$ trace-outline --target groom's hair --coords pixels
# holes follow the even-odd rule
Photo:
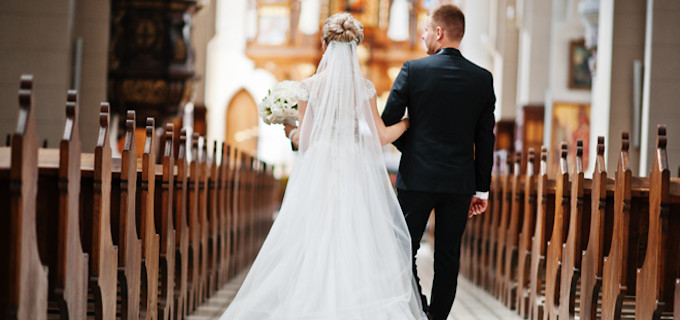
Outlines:
[[[445,36],[451,40],[457,41],[462,40],[465,30],[465,18],[461,9],[455,5],[445,4],[434,9],[431,16],[434,27],[439,26],[444,30]]]

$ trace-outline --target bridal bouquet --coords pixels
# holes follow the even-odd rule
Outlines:
[[[300,84],[294,81],[283,81],[273,87],[258,105],[259,113],[261,117],[266,124],[282,124],[286,123],[294,126],[298,117],[298,99],[297,94]]]

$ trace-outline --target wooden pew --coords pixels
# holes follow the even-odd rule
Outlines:
[[[627,131],[622,133],[620,154],[616,173],[613,218],[613,226],[610,250],[603,260],[602,299],[602,314],[601,318],[606,320],[621,319],[623,314],[634,315],[636,269],[642,259],[642,254],[638,249],[646,239],[646,235],[641,233],[641,226],[645,224],[644,220],[649,211],[648,201],[649,187],[649,179],[633,177],[628,154],[629,144],[629,135]]]
[[[207,227],[207,242],[206,246],[207,260],[207,291],[210,296],[218,290],[219,268],[219,243],[218,235],[219,231],[218,212],[220,185],[220,175],[218,157],[217,141],[213,141],[212,157],[207,164],[209,175],[208,179],[207,204]]]
[[[144,152],[141,161],[141,168],[138,168],[137,201],[136,208],[139,213],[137,216],[137,224],[141,232],[142,248],[142,265],[140,319],[157,319],[158,281],[159,251],[160,241],[159,236],[156,232],[154,211],[154,200],[156,180],[155,176],[156,170],[156,149],[154,140],[155,136],[155,122],[153,118],[147,118],[146,123],[146,133],[144,147]]]
[[[229,250],[229,258],[230,262],[229,267],[229,277],[231,278],[237,274],[238,260],[237,251],[239,238],[238,231],[238,226],[239,222],[238,217],[238,188],[240,177],[238,169],[239,149],[234,149],[230,171],[230,189],[229,196],[231,200],[229,206],[230,207],[229,214],[229,234],[230,243]]]
[[[581,287],[579,315],[581,320],[594,320],[598,318],[597,308],[601,309],[601,290],[603,273],[602,272],[604,255],[609,249],[611,245],[614,201],[613,196],[614,180],[608,180],[604,156],[605,147],[604,142],[604,137],[598,137],[597,154],[591,189],[591,218],[587,248],[584,252],[581,264]]]
[[[512,201],[511,182],[513,172],[512,169],[512,157],[508,156],[501,172],[501,190],[500,188],[501,196],[500,223],[498,227],[497,238],[497,248],[495,261],[496,267],[494,294],[497,298],[501,299],[506,294],[505,280],[505,256],[507,236],[507,230],[509,223],[510,210]]]
[[[220,191],[218,195],[219,199],[219,233],[218,237],[219,265],[219,277],[218,281],[221,286],[227,283],[229,271],[228,269],[229,265],[228,247],[229,249],[229,221],[230,187],[229,177],[230,173],[230,147],[223,142],[221,152],[221,159],[219,171],[220,177],[219,181],[220,185]]]
[[[198,139],[201,143],[199,143],[200,149],[198,154],[199,160],[198,168],[199,176],[198,218],[199,224],[199,244],[198,248],[199,256],[198,286],[197,305],[199,305],[207,299],[208,279],[208,224],[207,218],[208,212],[208,204],[209,182],[210,173],[208,169],[210,167],[207,149],[207,140],[199,136]]]
[[[528,314],[529,297],[530,297],[529,286],[531,258],[531,237],[535,228],[534,225],[537,205],[536,182],[537,178],[536,171],[534,167],[535,159],[535,153],[533,148],[529,148],[528,153],[527,166],[525,174],[523,191],[524,197],[523,220],[519,241],[517,276],[517,299],[516,304],[518,312],[522,318],[527,318]]]
[[[261,163],[262,167],[261,172],[261,189],[258,194],[259,194],[261,199],[257,202],[261,204],[260,216],[259,235],[259,241],[257,245],[258,249],[262,246],[269,231],[269,227],[272,222],[272,214],[275,210],[272,206],[273,199],[271,195],[274,188],[270,168],[263,160]]]
[[[238,170],[238,159],[239,150],[234,149],[230,171],[230,181],[229,179],[230,189],[229,196],[231,200],[229,204],[229,239],[230,243],[229,248],[229,278],[231,278],[237,274],[238,258],[237,254],[238,238],[238,194],[238,185],[240,177]]]
[[[553,225],[554,224],[556,180],[548,179],[547,148],[543,147],[541,153],[540,172],[537,181],[536,219],[535,228],[532,239],[531,250],[530,283],[529,294],[528,319],[536,320],[544,318],[546,275],[546,258],[548,241],[552,236]]]
[[[89,293],[93,298],[94,318],[100,320],[111,320],[116,318],[116,311],[118,260],[118,249],[113,243],[111,228],[111,191],[112,175],[111,170],[112,162],[109,138],[110,111],[108,103],[102,102],[100,108],[99,120],[100,125],[94,154],[83,154],[81,168],[82,172],[81,183],[81,224],[86,226],[83,239],[83,245],[90,258],[89,271]]]
[[[247,199],[248,207],[246,212],[248,221],[246,225],[247,235],[247,242],[248,244],[246,254],[247,263],[253,260],[257,252],[254,228],[257,215],[255,208],[256,178],[257,170],[256,165],[257,163],[255,158],[251,154],[248,158],[249,165],[248,168],[248,190]]]
[[[473,216],[469,222],[469,226],[466,229],[466,234],[469,230],[469,259],[467,263],[469,271],[469,279],[476,285],[481,285],[481,269],[479,268],[481,260],[481,255],[482,231],[483,215],[481,216]]]
[[[109,106],[102,102],[100,109],[100,128],[94,153],[81,153],[78,134],[78,111],[75,92],[69,91],[64,135],[58,149],[38,149],[32,110],[31,77],[22,77],[19,120],[10,147],[0,147],[0,202],[9,204],[10,213],[0,223],[0,232],[5,240],[0,248],[0,256],[11,262],[0,268],[0,309],[8,319],[44,319],[48,317],[72,319],[172,319],[181,319],[227,280],[230,272],[236,272],[249,264],[257,253],[271,224],[271,214],[276,204],[274,180],[264,163],[242,153],[238,165],[232,166],[230,147],[223,145],[220,154],[215,143],[212,157],[208,158],[207,146],[200,143],[197,134],[192,141],[191,166],[186,161],[186,132],[175,160],[173,126],[166,126],[158,166],[154,120],[147,119],[144,135],[144,153],[137,157],[134,110],[127,113],[125,138],[121,158],[112,159],[109,138]],[[52,273],[48,273],[43,261],[52,266]]]
[[[234,207],[234,235],[235,239],[233,248],[234,260],[234,274],[236,275],[241,271],[243,262],[243,247],[244,239],[243,224],[244,220],[243,213],[243,195],[245,192],[243,186],[245,177],[243,169],[245,165],[245,154],[242,152],[237,152],[237,160],[235,170],[234,191],[233,195],[234,199],[233,203]]]
[[[251,251],[252,237],[251,229],[252,217],[252,164],[253,166],[252,156],[248,154],[244,154],[244,159],[242,169],[242,182],[240,186],[242,190],[241,195],[241,205],[240,209],[242,217],[242,237],[243,235],[242,248],[241,269],[244,269],[247,265]]]
[[[136,197],[137,175],[137,157],[135,135],[135,111],[127,111],[125,141],[121,159],[113,162],[113,178],[111,194],[111,210],[114,244],[118,245],[118,279],[120,296],[118,309],[121,319],[137,319],[139,315],[142,248],[136,225]]]
[[[0,256],[6,261],[0,264],[0,310],[2,317],[9,319],[45,319],[47,312],[48,270],[42,263],[39,254],[36,230],[36,202],[38,179],[38,143],[33,102],[33,75],[22,75],[20,80],[19,107],[15,131],[11,136],[11,147],[0,147],[0,202],[9,204],[9,212],[0,215]]]
[[[486,268],[485,274],[486,282],[485,288],[491,293],[495,293],[496,275],[496,260],[498,248],[498,237],[502,203],[502,191],[501,170],[504,166],[507,155],[505,151],[497,151],[495,155],[496,161],[493,168],[492,180],[489,198],[489,208],[487,213],[489,217],[487,236],[488,240],[487,252],[483,256],[484,261],[482,266]]]
[[[679,208],[673,205],[673,200],[670,193],[670,172],[667,159],[666,150],[667,139],[665,126],[658,126],[657,146],[650,176],[649,207],[649,221],[647,245],[642,267],[637,269],[636,290],[636,310],[635,315],[637,319],[660,319],[666,316],[672,316],[675,290],[673,285],[677,277],[678,253],[680,242],[680,236],[676,230],[680,230],[680,216],[677,211],[672,214],[671,208]]]
[[[166,124],[164,131],[165,139],[161,150],[160,168],[157,166],[155,184],[155,201],[154,205],[156,229],[160,231],[160,249],[158,279],[160,285],[160,289],[158,301],[158,319],[167,320],[173,318],[175,307],[174,299],[176,259],[175,261],[176,229],[178,224],[173,217],[174,212],[173,208],[175,191],[174,189],[175,181],[175,170],[175,161],[173,153],[174,133],[174,128],[173,124]]]
[[[506,233],[504,269],[503,276],[503,286],[506,290],[503,294],[502,300],[507,307],[511,309],[515,309],[516,295],[517,291],[517,275],[519,228],[522,225],[524,200],[521,171],[521,151],[517,151],[515,155],[513,173],[510,189],[510,215],[508,219],[508,225]]]
[[[186,130],[182,128],[180,136],[178,152],[176,154],[176,177],[174,181],[173,208],[174,212],[175,232],[175,237],[174,252],[176,258],[175,262],[174,279],[174,306],[175,308],[174,319],[182,319],[187,316],[188,291],[189,289],[188,281],[189,271],[189,249],[190,233],[188,220],[189,216],[187,211],[188,193],[189,188],[188,184],[187,171],[189,170],[186,158]]]
[[[85,319],[87,312],[88,256],[82,250],[80,220],[79,222],[80,204],[80,167],[81,155],[78,127],[77,91],[69,90],[67,97],[65,122],[63,135],[58,149],[40,149],[38,153],[38,165],[40,172],[38,180],[38,190],[37,215],[39,248],[43,259],[52,271],[49,276],[48,311],[54,318],[69,319]]]
[[[567,231],[569,227],[570,199],[570,188],[569,175],[567,161],[567,147],[566,143],[562,143],[561,148],[561,156],[559,160],[559,171],[556,176],[555,207],[553,229],[551,237],[548,243],[546,261],[546,282],[544,319],[557,319],[559,310],[560,276],[561,269],[562,249],[563,245],[566,241]]]
[[[590,192],[592,180],[584,178],[583,159],[583,142],[578,139],[575,160],[575,172],[573,172],[571,181],[570,208],[567,239],[565,244],[562,249],[561,268],[561,273],[559,289],[559,319],[573,319],[575,315],[575,309],[579,294],[580,276],[582,252],[586,247],[588,241],[587,237],[590,223],[590,206],[584,206],[584,203],[590,203]]]
[[[495,244],[492,239],[492,234],[495,230],[493,226],[495,205],[494,198],[494,194],[492,190],[490,190],[487,210],[483,216],[482,220],[480,252],[479,266],[480,270],[480,286],[486,290],[491,291],[490,279],[492,278],[491,260],[491,255],[493,255]],[[496,160],[492,168],[492,178],[491,185],[494,186],[496,184],[498,173],[497,174],[499,159],[498,155],[493,155]]]
[[[189,232],[188,259],[187,300],[187,313],[193,311],[197,306],[200,287],[199,271],[200,269],[200,244],[199,205],[199,192],[200,174],[198,171],[200,167],[199,160],[200,162],[198,143],[198,133],[191,136],[191,158],[189,168],[189,177],[187,191],[188,208],[187,209]]]

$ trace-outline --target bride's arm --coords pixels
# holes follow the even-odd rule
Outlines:
[[[381,145],[385,145],[389,144],[393,142],[403,134],[408,128],[409,124],[408,119],[403,119],[395,124],[390,126],[386,126],[379,114],[377,109],[376,96],[374,96],[370,99],[369,99],[372,111],[376,129],[379,136]]]
[[[290,138],[291,142],[295,145],[296,148],[299,148],[299,143],[300,133],[298,128],[302,126],[303,120],[306,110],[307,105],[308,101],[298,100],[298,119],[299,127],[295,127],[285,124],[285,129],[286,135]],[[291,131],[293,131],[292,133],[291,135]]]

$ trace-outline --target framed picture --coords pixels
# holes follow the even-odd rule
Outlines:
[[[264,45],[269,45],[276,46],[285,44],[289,39],[290,15],[290,10],[288,6],[271,5],[269,6],[262,6],[259,10],[259,20],[258,27],[257,42]]]
[[[574,171],[574,159],[576,152],[577,140],[583,140],[583,161],[584,171],[588,166],[589,156],[590,122],[590,104],[584,103],[557,102],[553,104],[553,111],[551,127],[551,141],[550,168],[551,176],[557,173],[560,155],[560,146],[562,142],[567,142],[568,150],[568,160],[570,173]]]
[[[591,89],[592,83],[592,77],[589,62],[592,55],[591,51],[585,47],[585,42],[584,39],[570,41],[569,58],[569,72],[568,87],[571,89]]]

